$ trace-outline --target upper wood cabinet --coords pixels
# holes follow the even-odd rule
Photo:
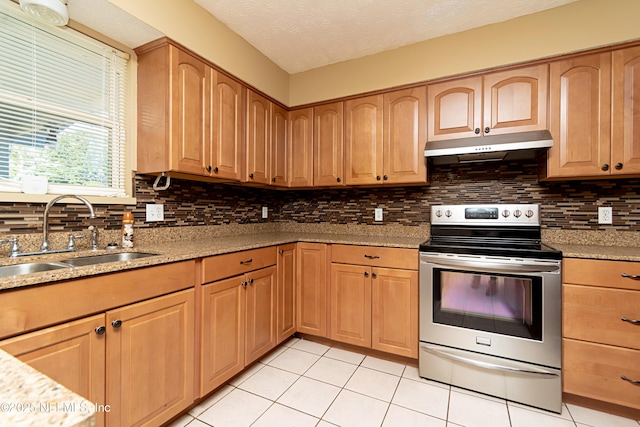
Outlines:
[[[345,186],[344,171],[344,102],[333,103],[314,107],[313,116],[314,125],[313,128],[313,162],[314,166],[313,183],[314,186]]]
[[[478,136],[489,134],[500,134],[547,129],[548,79],[548,64],[534,66],[428,85],[428,141],[433,141]]]
[[[610,163],[613,167],[609,169],[613,175],[640,174],[640,47],[634,47],[613,52],[613,70],[612,139],[612,154]]]
[[[264,97],[250,90],[247,90],[247,156],[246,180],[251,183],[270,184],[270,150],[271,128],[271,102]]]
[[[214,177],[238,181],[241,177],[242,155],[244,135],[242,126],[244,113],[242,96],[243,88],[240,83],[215,70],[197,57],[164,39],[138,48],[138,104],[137,173],[176,172],[195,176]]]
[[[271,167],[270,172],[271,184],[279,186],[288,186],[288,163],[289,157],[288,155],[289,141],[288,135],[289,131],[289,113],[282,107],[272,104],[271,129],[270,154]]]
[[[287,153],[288,175],[288,187],[312,187],[313,181],[313,107],[289,111],[289,130],[288,134],[289,140]]]
[[[426,139],[426,91],[424,87],[420,87],[345,101],[346,137],[345,176],[347,185],[423,183],[427,183],[426,164],[423,152]]]

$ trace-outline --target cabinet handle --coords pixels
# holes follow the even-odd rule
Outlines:
[[[278,253],[279,251],[279,255],[280,253],[281,255],[285,252],[284,251],[283,249],[279,249]]]
[[[242,287],[245,288],[246,288],[248,284],[247,281],[242,281],[241,284]]]
[[[218,167],[214,167],[213,170],[214,173],[218,173],[219,169]]]
[[[249,284],[253,284],[254,280],[253,278],[250,278],[248,281]]]
[[[474,133],[476,134],[480,134],[480,128],[475,128]]]
[[[206,170],[209,172],[213,171],[212,170],[212,169],[211,165],[207,165],[209,166],[206,166]]]
[[[249,176],[250,179],[253,179],[254,175],[253,173],[250,173]]]
[[[380,257],[381,256],[375,255],[370,255],[364,254],[364,257],[368,259],[379,259]]]
[[[365,271],[364,274],[365,277],[369,277],[369,272],[367,271]]]
[[[380,181],[381,180],[381,176],[377,175],[376,178],[376,180]]]
[[[388,180],[388,175],[384,175],[383,178],[383,180]]]
[[[629,275],[625,273],[622,273],[620,277],[627,278],[634,280],[640,280],[640,276],[636,275]]]
[[[115,328],[120,328],[122,325],[122,321],[120,320],[116,320],[112,321],[112,326]]]
[[[621,319],[622,321],[630,323],[636,325],[640,325],[640,320],[634,319],[629,319],[625,317],[621,317]]]
[[[621,170],[623,167],[623,163],[616,163],[615,168],[617,170]]]
[[[627,381],[634,385],[640,385],[640,380],[634,380],[627,377],[623,375],[621,378],[622,380]]]
[[[375,278],[373,279],[377,278],[377,273],[373,272],[372,274],[372,278]]]
[[[100,326],[95,328],[95,331],[97,335],[101,335],[105,334],[106,330],[106,327],[104,326]]]
[[[339,177],[337,177],[337,182],[340,183],[341,182],[341,178]]]
[[[607,163],[603,164],[601,168],[603,171],[607,171],[609,168],[609,164],[605,164]]]
[[[272,182],[276,182],[276,178],[274,176],[272,179]]]
[[[243,265],[249,264],[252,263],[253,260],[251,259],[249,259],[245,261],[240,261],[240,264]]]
[[[484,133],[487,133],[487,135],[490,131],[490,127],[485,127],[484,129]]]

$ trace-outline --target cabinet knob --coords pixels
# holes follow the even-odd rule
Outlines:
[[[272,179],[272,182],[276,182],[276,178],[274,176]]]
[[[474,133],[476,134],[480,134],[480,128],[475,128]]]
[[[601,168],[603,171],[607,171],[609,168],[609,164],[605,164],[607,163],[603,164]]]
[[[253,173],[250,173],[249,176],[250,179],[253,179],[254,175]]]
[[[242,287],[246,288],[248,284],[247,281],[242,281],[241,284]]]
[[[212,166],[211,165],[207,165],[209,166],[206,166],[206,170],[209,172],[213,171],[212,170]]]
[[[120,320],[116,320],[112,321],[112,326],[115,328],[120,328],[122,325],[122,321]]]
[[[284,251],[283,249],[279,249],[278,253],[279,251],[279,255],[280,253],[281,255],[285,252]]]
[[[372,278],[377,278],[377,273],[373,272],[372,274]]]
[[[253,278],[250,278],[248,281],[249,284],[253,284],[254,280]]]
[[[617,170],[621,170],[623,167],[623,163],[616,163],[615,168]]]
[[[336,177],[338,178],[336,179],[338,183],[341,182],[341,178],[340,177]]]
[[[376,180],[380,181],[381,180],[381,176],[377,175],[376,178]]]
[[[219,169],[218,167],[214,167],[213,170],[214,173],[218,173]]]
[[[95,328],[95,331],[97,335],[101,335],[105,334],[106,330],[106,327],[104,326],[100,326]]]
[[[369,277],[369,272],[367,271],[365,271],[364,274],[365,277]]]
[[[383,180],[388,180],[388,175],[384,175],[383,178]]]
[[[489,133],[490,131],[490,127],[485,127],[484,129],[484,133]]]

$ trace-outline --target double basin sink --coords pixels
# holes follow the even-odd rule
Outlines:
[[[158,254],[135,252],[121,252],[119,253],[113,253],[67,259],[62,261],[50,262],[36,262],[16,264],[12,265],[0,266],[0,278],[18,275],[41,272],[59,269],[100,264],[112,262],[131,260],[157,255]]]

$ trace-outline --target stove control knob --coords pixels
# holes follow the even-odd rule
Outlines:
[[[436,210],[435,214],[439,219],[442,215],[442,211],[440,210]]]
[[[522,214],[523,213],[519,210],[515,210],[513,213],[514,217],[519,218]]]
[[[446,210],[445,212],[445,216],[448,218],[452,216],[452,211],[450,210]]]
[[[505,218],[509,217],[510,213],[509,211],[505,209],[505,210],[502,211],[502,216]]]
[[[534,214],[534,212],[530,209],[525,212],[525,216],[528,218],[531,218]]]

